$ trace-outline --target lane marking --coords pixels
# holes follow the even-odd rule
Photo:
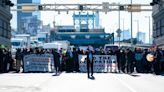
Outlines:
[[[114,78],[120,82],[126,87],[131,91],[129,92],[138,92],[132,88],[132,87],[122,80],[118,78],[117,77],[112,75]]]

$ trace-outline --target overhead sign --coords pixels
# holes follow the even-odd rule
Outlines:
[[[128,9],[127,7],[128,12],[141,12],[141,4],[131,4],[133,5],[128,5]]]
[[[36,5],[32,4],[23,4],[22,7],[22,11],[25,12],[29,12],[36,11],[38,7]]]
[[[102,5],[102,9],[106,14],[109,10],[109,2],[103,2]]]

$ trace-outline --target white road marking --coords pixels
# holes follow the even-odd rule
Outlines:
[[[114,75],[112,75],[114,78],[120,82],[126,87],[131,91],[129,92],[138,92],[134,89],[124,81],[118,78]]]

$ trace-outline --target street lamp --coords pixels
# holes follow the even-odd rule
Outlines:
[[[137,21],[137,35],[138,43],[140,39],[139,38],[139,20],[135,20],[136,23]]]
[[[122,28],[123,35],[123,39],[122,39],[124,42],[124,18],[123,20],[123,30]]]
[[[149,44],[151,44],[151,43],[150,40],[151,42],[150,37],[151,32],[150,27],[150,16],[146,16],[144,17],[149,19]]]
[[[119,27],[117,31],[119,39],[119,48],[120,46],[120,35],[121,37],[120,32],[121,34],[120,25],[120,7],[119,5],[118,17],[118,21]]]
[[[133,47],[133,15],[131,10],[131,47]],[[132,0],[131,1],[131,6],[132,4]]]
[[[120,11],[123,11],[124,10],[124,6],[119,5],[118,18],[118,23],[119,27],[117,31],[119,39],[119,48],[120,46],[120,39],[121,35],[120,22]]]

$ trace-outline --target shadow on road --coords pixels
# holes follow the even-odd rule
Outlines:
[[[135,77],[140,77],[140,75],[132,74],[130,74],[130,76]]]
[[[161,76],[164,76],[164,73],[161,73]]]
[[[96,77],[92,76],[88,78],[91,80],[95,80],[95,78]]]
[[[60,76],[61,75],[61,71],[60,73],[56,73],[51,76]]]

